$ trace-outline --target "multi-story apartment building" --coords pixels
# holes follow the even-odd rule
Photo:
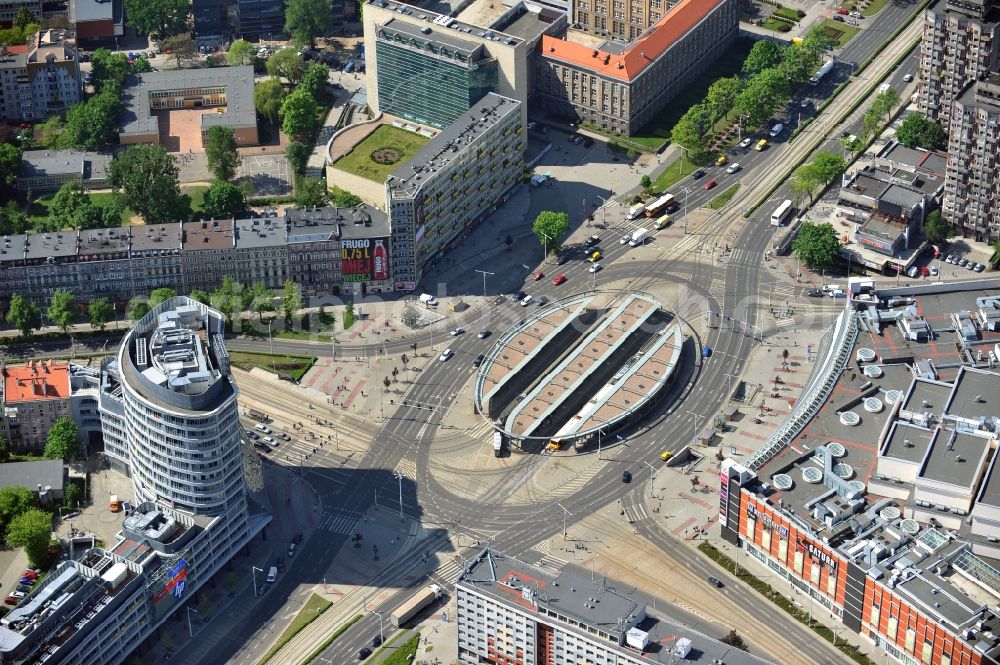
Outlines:
[[[22,48],[0,45],[0,119],[12,121],[43,121],[52,114],[64,111],[81,100],[82,89],[78,58],[73,33],[65,30],[49,30],[37,33],[28,39],[27,45]]]
[[[40,362],[30,361],[22,365],[3,365],[0,369],[0,402],[3,406],[0,417],[3,422],[3,432],[12,450],[19,452],[38,452],[44,449],[49,431],[56,420],[72,416],[69,362],[48,360]]]
[[[943,0],[924,13],[924,32],[920,49],[920,68],[919,109],[929,117],[947,127],[953,103],[968,85],[990,70],[997,70],[1000,47],[1000,9],[994,0],[976,0],[960,1]]]
[[[286,211],[288,259],[288,277],[301,287],[304,296],[337,295],[362,295],[393,291],[392,274],[390,270],[391,242],[388,217],[381,211],[366,204],[354,208],[315,208],[291,209]]]
[[[531,52],[543,33],[551,32],[565,25],[565,16],[532,12],[519,2],[509,9],[495,2],[502,11],[493,11],[493,3],[472,18],[486,22],[478,24],[465,19],[466,11],[455,17],[400,3],[383,0],[368,0],[364,7],[365,61],[368,83],[368,101],[373,110],[441,129],[455,121],[487,92],[495,92],[526,104],[530,89],[528,63]],[[475,2],[468,12],[474,12],[478,7]]]
[[[276,289],[281,287],[288,277],[288,257],[287,228],[285,220],[272,215],[234,220],[234,231],[235,253],[232,264],[232,275],[245,284],[263,282],[266,288]],[[217,275],[215,285],[221,284],[222,276]]]
[[[181,254],[183,293],[189,293],[195,289],[209,291],[218,287],[221,282],[221,276],[234,274],[232,262],[235,252],[234,221],[231,219],[213,220],[182,223],[182,250]]]
[[[58,190],[62,186],[70,182],[77,182],[89,189],[108,187],[107,170],[111,159],[110,155],[92,152],[73,150],[32,150],[23,152],[17,182],[17,191],[40,193]]]
[[[5,662],[56,662],[74,665],[116,664],[122,662],[151,636],[270,521],[270,515],[248,500],[247,474],[260,474],[259,461],[242,435],[237,406],[238,390],[232,378],[223,339],[222,314],[187,298],[179,296],[157,306],[125,335],[115,357],[102,363],[100,409],[107,460],[131,476],[136,508],[123,518],[119,539],[107,549],[91,548],[81,560],[64,560],[25,598],[7,613],[0,631],[0,657]]]
[[[525,563],[487,548],[465,565],[455,585],[458,656],[461,662],[501,665],[532,665],[546,663],[586,663],[604,665],[650,665],[682,662],[695,651],[699,662],[735,665],[766,665],[768,661],[720,642],[669,619],[670,603],[659,603],[659,612],[649,612],[646,594],[636,592],[635,587],[602,576],[595,579],[591,571],[568,564],[558,570]]]
[[[535,100],[539,107],[551,113],[594,125],[604,130],[626,135],[638,130],[648,122],[689,82],[714,60],[737,35],[740,4],[735,0],[682,0],[664,12],[664,16],[624,48],[594,47],[548,35],[541,37],[534,62]]]
[[[522,170],[525,142],[522,103],[490,92],[434,138],[409,162],[392,173],[385,183],[386,203],[392,230],[392,260],[396,290],[412,290],[427,266],[470,233],[471,229],[499,206],[518,179]]]
[[[620,41],[629,42],[639,38],[646,29],[658,22],[670,9],[672,4],[666,0],[572,0],[572,6],[575,26],[586,32]]]
[[[952,104],[943,212],[963,236],[990,243],[1000,239],[1000,208],[996,205],[1000,197],[1000,165],[997,160],[1000,155],[1000,73],[992,73],[969,85]]]

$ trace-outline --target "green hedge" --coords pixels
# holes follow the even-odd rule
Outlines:
[[[698,547],[700,551],[740,580],[767,598],[801,623],[807,626],[830,643],[834,644],[837,649],[860,665],[877,665],[864,654],[858,651],[842,638],[838,639],[831,629],[811,619],[811,615],[793,604],[788,598],[782,595],[769,584],[751,574],[745,567],[738,568],[735,562],[707,541],[703,541]]]
[[[382,661],[382,665],[408,665],[411,661],[411,657],[415,657],[420,641],[420,634],[417,633],[398,648],[387,658]]]
[[[334,641],[338,638],[349,628],[364,616],[361,614],[357,614],[341,625],[319,646],[302,662],[310,663],[317,659],[320,654]]]

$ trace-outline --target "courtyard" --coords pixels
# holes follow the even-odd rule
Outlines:
[[[362,177],[380,184],[385,182],[388,175],[404,164],[415,155],[431,140],[422,135],[387,124],[382,124],[346,154],[333,164],[336,168]]]
[[[201,122],[201,116],[206,113],[214,113],[218,109],[202,109],[175,109],[154,111],[154,115],[158,118],[159,136],[160,145],[171,153],[189,154],[202,151]]]

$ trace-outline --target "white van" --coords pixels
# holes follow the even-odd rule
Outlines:
[[[782,123],[776,123],[770,131],[770,137],[777,137],[782,132],[784,127]]]
[[[278,574],[278,570],[276,566],[271,566],[269,569],[266,580],[269,583],[274,583]]]

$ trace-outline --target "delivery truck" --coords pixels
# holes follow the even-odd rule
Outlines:
[[[633,220],[643,215],[646,209],[646,207],[642,204],[636,204],[631,207],[627,215],[627,220]]]
[[[650,232],[646,229],[636,229],[633,233],[631,238],[629,242],[629,247],[636,247],[643,244],[648,236]]]
[[[494,431],[493,436],[493,444],[494,455],[498,458],[502,456],[503,436],[500,431]]]
[[[432,602],[437,599],[442,595],[442,588],[434,583],[425,587],[420,590],[392,612],[390,616],[391,623],[398,628],[415,616]]]

